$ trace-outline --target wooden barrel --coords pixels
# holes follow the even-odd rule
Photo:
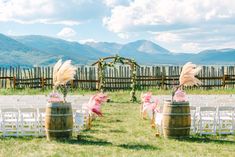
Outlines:
[[[73,126],[73,115],[71,103],[60,103],[54,102],[52,103],[48,103],[46,108],[45,123],[46,136],[48,140],[57,139],[69,138],[72,136]]]
[[[163,136],[167,138],[175,138],[186,137],[190,135],[191,119],[189,102],[176,102],[166,101],[164,102],[163,113],[162,126],[163,132]]]

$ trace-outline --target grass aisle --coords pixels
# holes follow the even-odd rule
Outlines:
[[[115,102],[105,104],[103,108],[104,117],[96,119],[91,130],[81,132],[80,140],[76,140],[75,136],[72,140],[60,142],[48,142],[43,138],[0,138],[0,157],[21,157],[25,156],[29,157],[50,156],[57,157],[72,156],[80,157],[84,156],[91,157],[95,156],[104,157],[117,157],[134,156],[138,157],[161,156],[165,157],[180,156],[178,157],[187,156],[193,157],[202,156],[212,157],[213,156],[224,157],[228,156],[235,157],[235,136],[215,137],[199,137],[195,136],[187,140],[168,140],[161,138],[154,137],[155,130],[151,129],[149,120],[141,120],[139,113],[139,104],[135,103],[136,104],[121,101],[114,103],[122,97],[113,95],[113,99]]]

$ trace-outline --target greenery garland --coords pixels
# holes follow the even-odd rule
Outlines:
[[[131,92],[130,93],[131,97],[131,101],[133,102],[137,101],[136,92],[136,88],[137,80],[136,82],[137,78],[137,65],[135,61],[133,59],[131,62],[131,69],[132,73],[131,82],[132,83],[131,86]]]
[[[100,60],[97,62],[98,66],[98,73],[99,83],[99,87],[98,87],[101,92],[104,92],[105,78],[105,68],[108,67],[114,67],[114,66],[116,63],[127,64],[131,66],[131,70],[132,74],[131,79],[131,93],[130,91],[131,99],[129,99],[133,102],[137,101],[136,95],[137,73],[137,66],[140,66],[135,62],[137,61],[133,60],[118,56],[117,54],[115,57],[110,57],[98,59]],[[105,62],[106,59],[114,59],[110,62]]]

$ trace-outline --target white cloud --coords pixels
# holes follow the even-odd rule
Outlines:
[[[77,25],[84,21],[88,20],[92,18],[96,18],[101,15],[104,11],[104,5],[99,5],[98,1],[92,0],[74,0],[70,1],[58,0],[0,0],[0,22],[4,22],[11,21],[23,24],[32,24],[36,23],[51,24],[56,24],[72,26],[73,25]]]
[[[57,34],[58,37],[68,40],[72,40],[76,35],[77,34],[76,31],[71,28],[67,27],[64,28],[58,33]]]
[[[158,41],[168,43],[179,41],[183,40],[179,37],[180,36],[174,33],[166,32],[162,32],[158,34],[157,33],[155,40]]]
[[[130,0],[103,0],[103,3],[109,7],[111,7],[111,8],[116,6],[119,5],[127,5],[132,1]]]
[[[198,52],[200,50],[199,45],[200,44],[196,43],[190,42],[192,43],[183,43],[181,47],[183,51],[191,53],[192,52]]]
[[[38,16],[40,17],[53,15],[52,14],[55,12],[53,1],[47,0],[34,1],[30,0],[11,0],[7,1],[0,1],[0,20],[2,21],[6,21],[10,19],[16,19],[20,18],[26,20],[32,19]]]
[[[147,26],[151,26],[168,25],[166,26],[177,24],[188,25],[192,25],[196,23],[201,23],[211,21],[219,21],[225,18],[235,18],[235,0],[157,0],[159,1],[153,0],[135,0],[127,6],[117,6],[113,8],[111,16],[105,17],[103,21],[104,24],[110,31],[117,32],[131,31],[136,30],[136,26],[141,28]]]
[[[119,33],[117,34],[119,38],[124,39],[129,39],[129,37],[128,33]]]
[[[91,39],[85,39],[79,40],[79,43],[84,44],[90,42],[95,42],[93,43],[99,42],[94,39],[90,38]]]
[[[47,19],[43,19],[29,20],[25,21],[25,20],[12,19],[11,21],[12,21],[22,24],[49,24],[62,25],[71,26],[80,25],[81,23],[80,21],[70,20],[59,20]]]

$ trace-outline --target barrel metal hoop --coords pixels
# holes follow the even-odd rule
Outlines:
[[[164,129],[173,130],[179,130],[190,129],[192,127],[183,127],[175,128],[171,128],[163,126]]]
[[[189,107],[189,105],[168,105],[166,106],[175,107],[183,107],[181,106],[185,107],[185,106]]]
[[[188,116],[192,114],[189,113],[163,113],[163,115],[167,115],[180,116]]]
[[[68,116],[72,116],[74,114],[70,113],[72,114],[47,114],[44,116],[48,116],[59,117]]]
[[[44,129],[48,132],[68,132],[73,130],[74,129],[61,130],[51,130],[46,128]]]

